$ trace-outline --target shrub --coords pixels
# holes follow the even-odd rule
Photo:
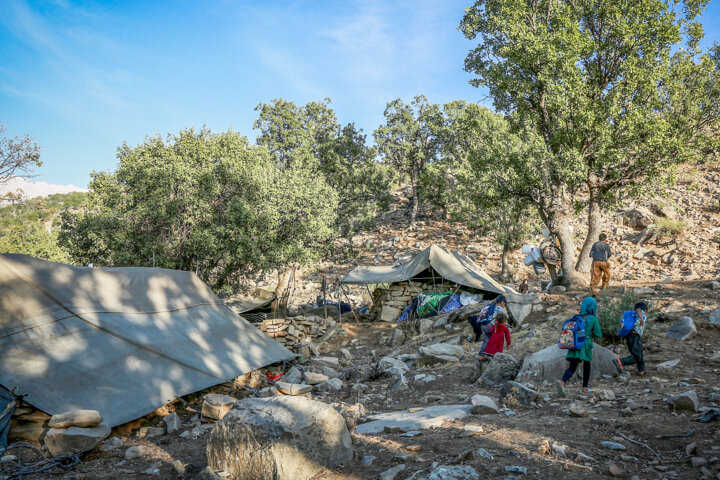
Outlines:
[[[617,335],[617,330],[624,311],[628,310],[632,310],[635,304],[644,300],[631,293],[626,293],[619,297],[614,295],[604,294],[598,297],[598,317],[603,336],[602,341],[603,344],[611,344],[618,343],[622,341]],[[652,335],[654,326],[653,322],[649,321],[646,326],[644,337]],[[657,312],[653,305],[647,301],[649,308],[648,314],[648,319],[655,317]]]
[[[676,237],[683,233],[687,228],[687,222],[681,220],[677,220],[669,218],[658,218],[656,222],[658,234],[662,237]]]

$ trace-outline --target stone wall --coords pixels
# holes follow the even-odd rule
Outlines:
[[[440,292],[440,284],[435,285],[422,283],[413,283],[412,286],[407,282],[401,282],[392,284],[387,288],[377,288],[373,293],[373,307],[371,311],[379,321],[392,322],[396,320],[419,293]],[[446,290],[450,288],[449,284],[444,284],[447,286]]]
[[[310,344],[313,339],[321,337],[331,328],[338,323],[332,317],[328,317],[326,322],[323,317],[312,315],[307,315],[288,318],[281,318],[267,319],[257,325],[259,329],[275,340],[283,345],[290,350],[304,356],[309,356]]]

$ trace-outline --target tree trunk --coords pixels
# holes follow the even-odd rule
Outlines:
[[[412,194],[410,210],[410,229],[414,229],[416,221],[418,210],[418,203],[419,205],[417,187],[413,182],[412,186]]]
[[[582,247],[579,257],[575,266],[576,271],[582,273],[586,273],[590,272],[591,260],[589,256],[592,246],[598,239],[601,228],[601,210],[599,202],[599,195],[598,188],[594,181],[589,184],[589,193],[587,235]]]
[[[500,277],[503,281],[507,281],[510,276],[510,271],[507,257],[510,252],[509,246],[506,243],[503,247],[501,259],[501,272]]]
[[[291,274],[291,269],[278,270],[278,283],[275,292],[275,298],[271,304],[272,311],[283,315],[287,310],[287,299],[286,293],[289,285]]]
[[[575,245],[572,231],[570,229],[571,214],[566,211],[562,206],[558,206],[551,211],[548,218],[549,222],[548,228],[557,238],[562,255],[563,284],[569,288],[576,284],[578,279],[574,268],[575,262]],[[554,278],[553,283],[556,284]]]

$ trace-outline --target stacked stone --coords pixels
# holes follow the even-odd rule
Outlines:
[[[412,286],[407,282],[401,282],[390,285],[388,288],[377,288],[373,294],[373,302],[374,306],[372,311],[380,321],[394,322],[411,303],[419,293],[437,292],[442,290],[440,284],[435,285],[422,283],[413,283]]]
[[[328,317],[327,322],[323,317],[312,315],[281,319],[279,318],[265,320],[258,325],[259,329],[289,349],[297,353],[303,353],[308,347],[308,343],[314,339],[320,337],[325,334],[328,329],[332,327],[337,323],[332,317]]]

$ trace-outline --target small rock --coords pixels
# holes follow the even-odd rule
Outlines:
[[[361,394],[369,390],[370,387],[365,384],[361,383],[356,383],[358,384],[353,385],[351,389],[353,393]]]
[[[394,328],[387,340],[386,345],[393,348],[403,345],[405,341],[406,337],[405,333],[399,328]]]
[[[633,414],[632,410],[630,407],[626,407],[626,408],[620,410],[621,415],[628,417],[632,416]]]
[[[581,463],[595,463],[596,461],[594,458],[584,454],[580,452],[577,452],[575,459],[576,462]]]
[[[624,476],[624,474],[622,470],[612,463],[609,467],[609,471],[610,475],[616,478],[620,478]]]
[[[124,444],[122,439],[118,437],[112,437],[100,443],[100,450],[106,452],[114,450],[123,446]]]
[[[48,430],[44,438],[44,442],[53,457],[65,456],[82,453],[90,450],[108,437],[111,431],[110,427],[104,424],[93,427],[70,427],[66,429],[56,428],[52,428]]]
[[[495,459],[494,458],[492,454],[491,454],[486,450],[482,448],[480,448],[475,451],[475,455],[477,455],[477,456],[491,461]]]
[[[613,401],[617,398],[616,397],[613,391],[605,389],[606,390],[599,390],[598,392],[598,396],[599,396],[601,400],[609,401]]]
[[[611,450],[619,450],[624,451],[628,448],[624,445],[619,443],[608,441],[601,441],[600,445]]]
[[[333,392],[337,392],[341,390],[343,386],[343,381],[339,378],[333,378],[314,386],[318,391]]]
[[[466,465],[454,465],[450,466],[446,465],[442,465],[438,466],[436,461],[431,468],[434,468],[430,473],[425,476],[419,477],[412,480],[480,480],[480,477],[473,467]],[[413,477],[409,477],[408,480]]]
[[[297,368],[293,366],[281,377],[284,382],[291,383],[302,383],[302,372]]]
[[[237,399],[231,396],[227,395],[210,393],[203,396],[202,413],[204,417],[216,420],[222,419],[230,410],[237,400]]]
[[[186,470],[186,465],[182,462],[179,460],[177,460],[172,463],[172,465],[177,474],[181,476],[185,474]]]
[[[296,396],[302,395],[308,393],[312,391],[313,387],[312,385],[304,384],[292,384],[284,382],[276,382],[275,385],[278,390],[285,395]]]
[[[140,457],[143,456],[144,452],[144,447],[142,446],[130,446],[125,452],[124,456],[125,460],[132,460]]]
[[[569,411],[570,415],[576,417],[587,417],[589,416],[589,412],[585,408],[578,404],[574,402],[570,405]]]
[[[505,466],[504,469],[506,473],[525,475],[527,474],[527,469],[526,467],[516,466]]]
[[[376,458],[375,456],[367,455],[369,456],[364,456],[362,460],[363,465],[367,466],[371,466],[374,461]]]
[[[347,360],[352,360],[353,357],[349,349],[345,348],[341,348],[340,351],[341,355]]]
[[[99,412],[95,410],[74,410],[76,411],[67,412],[60,414],[53,415],[48,422],[48,426],[51,428],[88,427],[94,427],[100,425],[104,419]]]
[[[503,384],[500,391],[500,402],[503,403],[508,404],[511,397],[521,405],[530,406],[538,396],[536,391],[523,384],[514,381],[510,381]]]
[[[684,411],[697,412],[699,407],[699,402],[697,394],[694,390],[691,390],[675,396],[672,400],[673,407],[675,410]]]
[[[163,418],[163,421],[166,426],[167,434],[173,433],[177,431],[182,427],[182,423],[177,413],[173,412]]]
[[[705,458],[701,457],[693,457],[689,460],[691,460],[691,465],[695,468],[702,466],[707,464],[707,460]]]
[[[381,480],[395,480],[395,479],[399,473],[405,470],[406,466],[402,464],[391,468],[381,473],[380,476]]]
[[[336,357],[317,357],[313,359],[313,364],[320,366],[326,366],[335,369],[339,368],[339,359]]]
[[[494,400],[489,397],[482,395],[474,395],[471,400],[475,414],[496,414],[500,412],[499,408]]]
[[[409,390],[409,385],[407,380],[405,376],[401,375],[397,380],[391,387],[391,392],[395,393],[397,392],[401,392]]]
[[[137,433],[137,437],[142,439],[143,438],[153,438],[164,435],[166,431],[164,427],[141,427]]]
[[[321,373],[317,373],[308,371],[304,375],[304,383],[310,385],[317,385],[327,381],[329,377]]]
[[[675,359],[677,360],[672,360],[660,363],[661,364],[656,365],[656,368],[661,369],[670,369],[678,365],[680,361],[680,359]]]

